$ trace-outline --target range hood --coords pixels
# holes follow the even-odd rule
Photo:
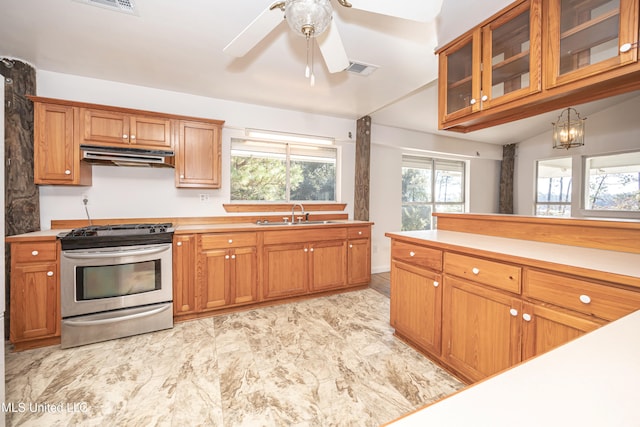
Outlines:
[[[173,157],[175,153],[171,150],[155,150],[136,148],[127,146],[125,147],[103,146],[86,145],[83,144],[79,147],[82,151],[82,159],[87,162],[100,165],[150,167],[174,167]]]

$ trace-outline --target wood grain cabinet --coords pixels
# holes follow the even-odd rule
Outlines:
[[[141,148],[158,149],[171,149],[172,145],[171,136],[171,120],[165,117],[137,115],[111,110],[103,110],[91,108],[81,108],[81,132],[83,144],[114,145],[134,145]]]
[[[221,131],[222,123],[201,122],[180,120],[175,122],[177,147],[175,169],[176,187],[193,188],[220,188],[221,184]]]
[[[252,303],[258,301],[257,282],[257,233],[253,232],[245,233],[226,233],[201,235],[201,243],[200,262],[201,268],[199,300],[199,311],[213,310],[225,307]]]
[[[540,53],[541,39],[541,0],[526,0],[516,2],[493,20],[465,34],[438,52],[439,56],[439,120],[441,129],[449,126],[448,124],[483,110],[524,97],[541,89],[540,75],[541,71]]]
[[[196,235],[174,235],[173,242],[173,298],[174,316],[178,316],[195,313],[197,309],[196,302]]]
[[[348,228],[347,257],[348,285],[368,284],[371,279],[371,251],[370,226],[365,226],[361,227],[352,227]]]
[[[34,183],[39,184],[72,185],[92,185],[91,165],[81,162],[78,133],[79,120],[79,109],[73,106],[34,102]]]
[[[58,248],[55,241],[30,241],[21,243],[11,243],[11,250],[10,329],[10,340],[18,350],[53,344],[59,342],[61,318],[60,305],[58,255]]]

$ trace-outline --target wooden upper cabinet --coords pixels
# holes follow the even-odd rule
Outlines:
[[[548,0],[546,30],[548,34],[545,55],[546,64],[545,77],[545,87],[550,88],[606,72],[626,64],[638,62],[638,30],[639,0]]]
[[[482,86],[481,107],[485,109],[501,103],[507,102],[523,97],[541,90],[541,6],[538,0],[518,2],[514,7],[498,18],[482,28]]]
[[[176,187],[205,188],[220,188],[221,184],[221,125],[205,122],[187,121],[181,120],[176,123],[178,145],[177,149],[175,170],[176,174]]]
[[[82,144],[102,144],[119,145],[123,144],[140,146],[140,148],[155,148],[168,149],[172,148],[171,133],[171,123],[170,119],[162,117],[138,116],[116,111],[82,108]]]
[[[79,120],[79,112],[77,108],[71,106],[34,102],[34,183],[39,184],[80,185],[91,185],[91,166],[80,161],[80,154],[77,129]]]

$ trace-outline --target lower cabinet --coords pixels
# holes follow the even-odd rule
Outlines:
[[[307,253],[308,249],[306,243],[293,243],[287,244],[268,245],[264,247],[263,256],[264,279],[263,284],[263,295],[264,299],[268,299],[279,298],[303,294],[308,291],[308,280]]]
[[[60,312],[59,271],[57,257],[58,249],[55,241],[39,242],[11,243],[11,267],[10,310],[9,316],[10,330],[10,341],[15,345],[16,349],[25,349],[53,343],[60,337],[61,311]]]
[[[368,284],[371,280],[371,247],[370,232],[371,228],[369,225],[360,227],[353,227],[348,229],[347,257],[348,285]]]
[[[309,291],[320,291],[343,288],[347,286],[347,244],[345,240],[338,241],[318,242],[309,244],[307,253],[309,269]]]
[[[442,332],[443,340],[443,360],[457,371],[474,382],[513,366],[520,361],[520,346],[521,322],[518,315],[521,310],[522,303],[520,299],[492,289],[450,276],[445,276],[444,283]]]
[[[398,334],[406,338],[435,356],[440,355],[441,347],[441,331],[442,297],[441,275],[431,271],[404,263],[392,260],[391,271],[391,292],[390,321]]]
[[[174,316],[195,313],[196,309],[196,235],[174,235],[173,242],[173,298]]]

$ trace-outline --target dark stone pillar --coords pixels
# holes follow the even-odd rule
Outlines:
[[[0,58],[0,74],[4,75],[5,105],[5,170],[5,235],[13,235],[40,230],[39,188],[34,184],[33,111],[33,104],[25,95],[36,95],[36,76],[35,69],[29,65],[20,61],[6,58]],[[6,295],[7,309],[5,315],[5,337],[8,337],[10,292],[10,251],[7,244],[5,248]]]
[[[360,118],[357,122],[356,141],[355,172],[354,216],[355,220],[369,221],[369,202],[370,180],[370,149],[371,127],[371,118],[368,116]]]
[[[513,214],[513,202],[514,180],[514,174],[515,156],[516,144],[503,145],[503,158],[501,164],[500,189],[499,196],[499,213],[504,214]]]

